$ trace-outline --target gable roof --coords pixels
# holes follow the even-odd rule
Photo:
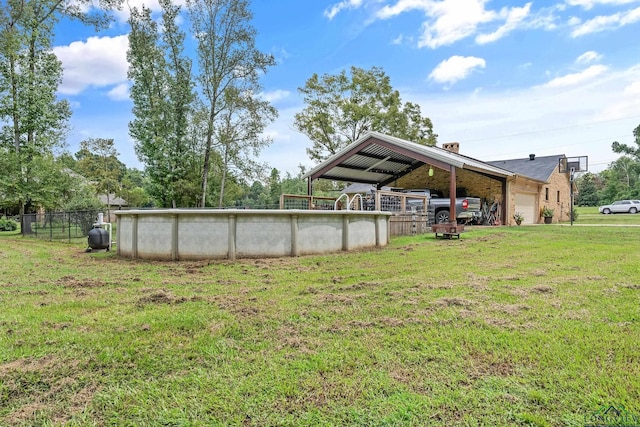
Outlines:
[[[360,138],[334,154],[305,174],[302,178],[325,179],[365,183],[384,186],[426,164],[446,170],[452,166],[458,168],[471,170],[494,177],[505,178],[515,175],[511,171],[465,156],[438,147],[421,145],[410,141],[376,132],[369,131]]]
[[[128,205],[127,201],[122,198],[117,196],[113,193],[111,193],[108,195],[103,193],[98,195],[99,200],[104,204],[107,205],[107,198],[108,200],[109,206],[128,206]]]
[[[540,181],[548,182],[552,174],[558,167],[559,159],[567,157],[563,154],[559,155],[545,156],[540,157],[536,156],[520,159],[503,160],[486,162],[494,166],[506,169],[517,174]]]

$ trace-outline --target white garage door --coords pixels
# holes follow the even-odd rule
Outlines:
[[[536,214],[536,195],[527,193],[515,193],[515,212],[519,212],[523,214],[524,218],[523,223],[526,224],[532,224],[537,223],[538,217]]]

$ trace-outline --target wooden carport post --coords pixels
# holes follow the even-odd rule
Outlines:
[[[309,198],[308,199],[308,210],[313,210],[313,203],[312,201],[313,199],[312,195],[313,191],[312,178],[310,175],[307,179],[307,190]]]
[[[450,190],[449,188],[450,196],[450,209],[449,222],[453,224],[457,224],[456,203],[457,190],[456,187],[456,168],[454,165],[450,165]]]

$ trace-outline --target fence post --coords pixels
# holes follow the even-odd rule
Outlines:
[[[52,221],[53,215],[51,214],[49,214],[49,222],[50,236],[50,240],[53,240],[52,234]]]

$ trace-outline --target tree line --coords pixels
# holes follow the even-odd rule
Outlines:
[[[640,199],[640,125],[633,130],[634,141],[631,145],[613,141],[612,146],[612,152],[623,155],[610,164],[608,168],[597,174],[587,172],[576,180],[578,191],[576,202],[579,206],[598,206],[611,203],[616,200],[633,199]]]
[[[273,142],[264,130],[277,116],[278,112],[263,96],[259,79],[275,65],[274,57],[257,49],[249,0],[188,0],[184,7],[162,0],[157,14],[146,6],[132,7],[118,0],[64,2],[60,0],[3,0],[0,22],[0,208],[32,211],[38,208],[56,209],[95,204],[95,194],[123,196],[132,206],[187,207],[275,204],[274,187],[305,194],[307,188],[300,185],[300,175],[279,178],[280,172],[259,161],[260,152]],[[129,6],[129,48],[127,54],[133,117],[128,125],[138,159],[144,164],[144,171],[129,169],[118,160],[113,140],[98,134],[82,142],[77,153],[65,151],[71,107],[56,95],[64,70],[52,50],[56,26],[63,20],[75,19],[100,31],[112,22],[112,10]],[[322,161],[369,130],[376,130],[431,145],[438,139],[429,118],[423,117],[418,105],[403,101],[382,69],[374,67],[369,70],[353,67],[335,75],[313,75],[299,90],[307,106],[295,116],[293,126],[313,142],[307,153],[312,160]]]
[[[275,207],[280,193],[306,194],[302,168],[296,175],[282,173],[259,161],[261,151],[273,142],[264,131],[279,113],[264,97],[260,79],[276,64],[273,56],[258,50],[249,0],[188,0],[184,6],[163,0],[157,13],[146,7],[131,7],[120,0],[81,0],[67,3],[60,0],[2,0],[0,23],[0,208],[24,212],[42,208],[53,210],[95,206],[97,194],[121,196],[132,206],[175,207]],[[127,54],[133,117],[128,127],[144,171],[127,168],[118,158],[114,140],[97,134],[82,142],[76,154],[65,150],[71,109],[69,103],[56,95],[64,70],[53,52],[54,31],[61,20],[75,19],[98,30],[109,26],[114,8],[129,7],[129,48]],[[427,145],[436,145],[437,139],[431,120],[423,115],[418,104],[403,101],[382,68],[351,68],[335,74],[313,74],[299,90],[305,107],[295,115],[293,126],[311,141],[306,155],[317,163],[332,155],[371,129]],[[579,204],[595,204],[623,197],[638,197],[640,149],[614,142],[611,149],[624,155],[599,175],[587,174],[579,178]],[[314,187],[314,192],[329,192],[332,184]],[[635,129],[636,146],[639,131]]]

